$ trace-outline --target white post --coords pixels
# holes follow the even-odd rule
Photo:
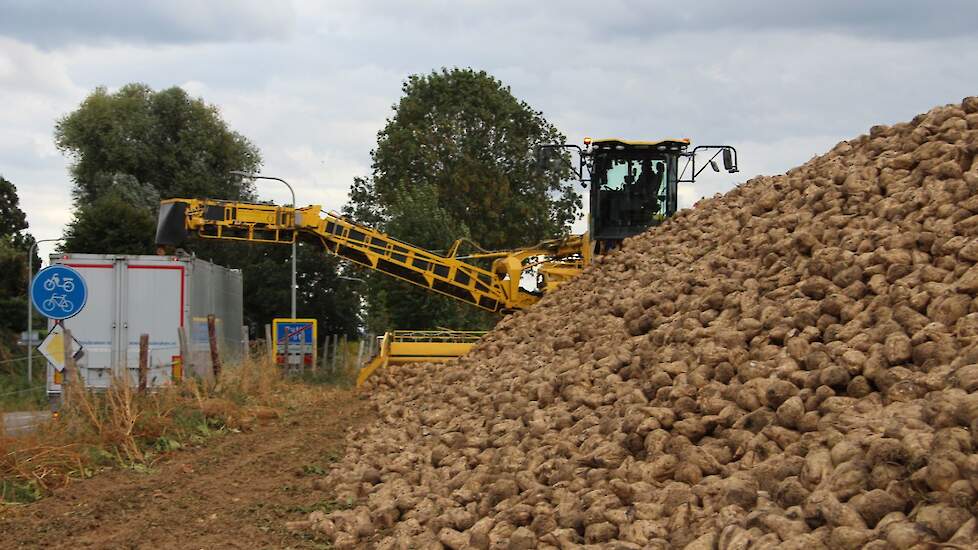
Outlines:
[[[243,363],[249,358],[250,352],[250,342],[248,326],[246,325],[242,325],[241,329],[242,341],[242,351],[241,362]]]

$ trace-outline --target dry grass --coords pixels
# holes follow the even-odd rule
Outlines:
[[[100,393],[86,391],[80,384],[69,385],[60,417],[40,427],[35,433],[21,437],[7,437],[0,431],[0,503],[34,501],[51,489],[68,483],[73,479],[88,477],[101,468],[111,466],[145,469],[168,453],[188,445],[200,444],[209,437],[226,431],[247,430],[260,420],[277,417],[281,410],[295,406],[296,402],[308,398],[309,389],[283,380],[277,367],[268,361],[249,361],[226,367],[216,382],[191,379],[142,395],[124,378],[115,378],[109,389]]]

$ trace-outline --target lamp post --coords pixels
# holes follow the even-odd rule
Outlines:
[[[49,239],[37,240],[30,246],[27,259],[28,269],[27,285],[26,289],[27,297],[27,322],[28,344],[27,367],[27,377],[29,386],[32,381],[32,376],[33,372],[32,367],[33,343],[33,325],[32,320],[33,316],[33,312],[30,294],[33,277],[33,256],[38,244],[46,242],[54,242],[63,241],[65,238]]]
[[[293,232],[292,253],[291,286],[291,318],[297,318],[296,294],[297,286],[297,265],[296,261],[297,255],[297,241],[295,232]],[[230,174],[253,179],[275,180],[281,182],[289,189],[292,199],[291,207],[295,210],[296,204],[294,190],[290,184],[283,179],[276,177],[272,177],[254,174],[241,171],[231,171]]]

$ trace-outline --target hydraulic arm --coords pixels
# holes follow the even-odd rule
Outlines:
[[[327,251],[357,264],[493,312],[506,312],[525,308],[539,300],[539,294],[519,288],[525,261],[544,254],[577,257],[581,250],[581,237],[543,243],[532,248],[511,252],[488,252],[467,256],[466,260],[480,258],[494,260],[491,271],[465,261],[457,256],[460,241],[445,256],[400,241],[372,228],[353,222],[335,214],[323,212],[319,204],[298,208],[207,199],[170,199],[161,202],[156,242],[161,246],[182,244],[192,233],[202,238],[267,243],[289,244],[297,240],[318,243]],[[558,262],[572,269],[581,262]],[[559,273],[560,265],[553,268]]]
[[[192,233],[202,238],[288,244],[298,241],[317,243],[327,251],[365,267],[492,312],[508,312],[532,306],[544,293],[577,276],[590,262],[592,256],[621,246],[623,240],[664,222],[678,210],[678,182],[692,182],[707,165],[719,172],[715,158],[722,155],[724,168],[730,173],[737,172],[736,151],[730,146],[699,146],[688,152],[689,140],[629,141],[616,139],[586,140],[584,149],[575,145],[545,146],[542,151],[572,147],[580,153],[579,179],[590,184],[589,232],[547,241],[526,248],[459,255],[461,239],[444,255],[400,241],[379,231],[322,210],[318,204],[300,208],[207,199],[171,199],[162,201],[157,236],[158,245],[179,245]],[[707,164],[697,170],[695,160],[696,151],[715,151]],[[536,290],[521,288],[525,273],[536,272]],[[693,168],[687,180],[683,178],[689,165]],[[680,164],[685,158],[686,166],[680,172]],[[583,177],[586,167],[590,177]]]

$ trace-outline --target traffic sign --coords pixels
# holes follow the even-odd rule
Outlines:
[[[79,313],[85,305],[87,300],[87,286],[80,273],[72,268],[62,265],[54,265],[43,269],[36,275],[31,285],[31,300],[35,308],[48,318],[59,320],[67,319]]]
[[[58,322],[38,346],[37,349],[52,365],[59,373],[65,368],[64,342],[64,327]],[[82,349],[80,342],[72,336],[71,351],[73,356],[77,356]]]
[[[276,363],[291,367],[308,366],[314,366],[316,361],[317,319],[303,319],[281,318],[273,320],[273,332],[275,336],[276,344],[274,348]]]

